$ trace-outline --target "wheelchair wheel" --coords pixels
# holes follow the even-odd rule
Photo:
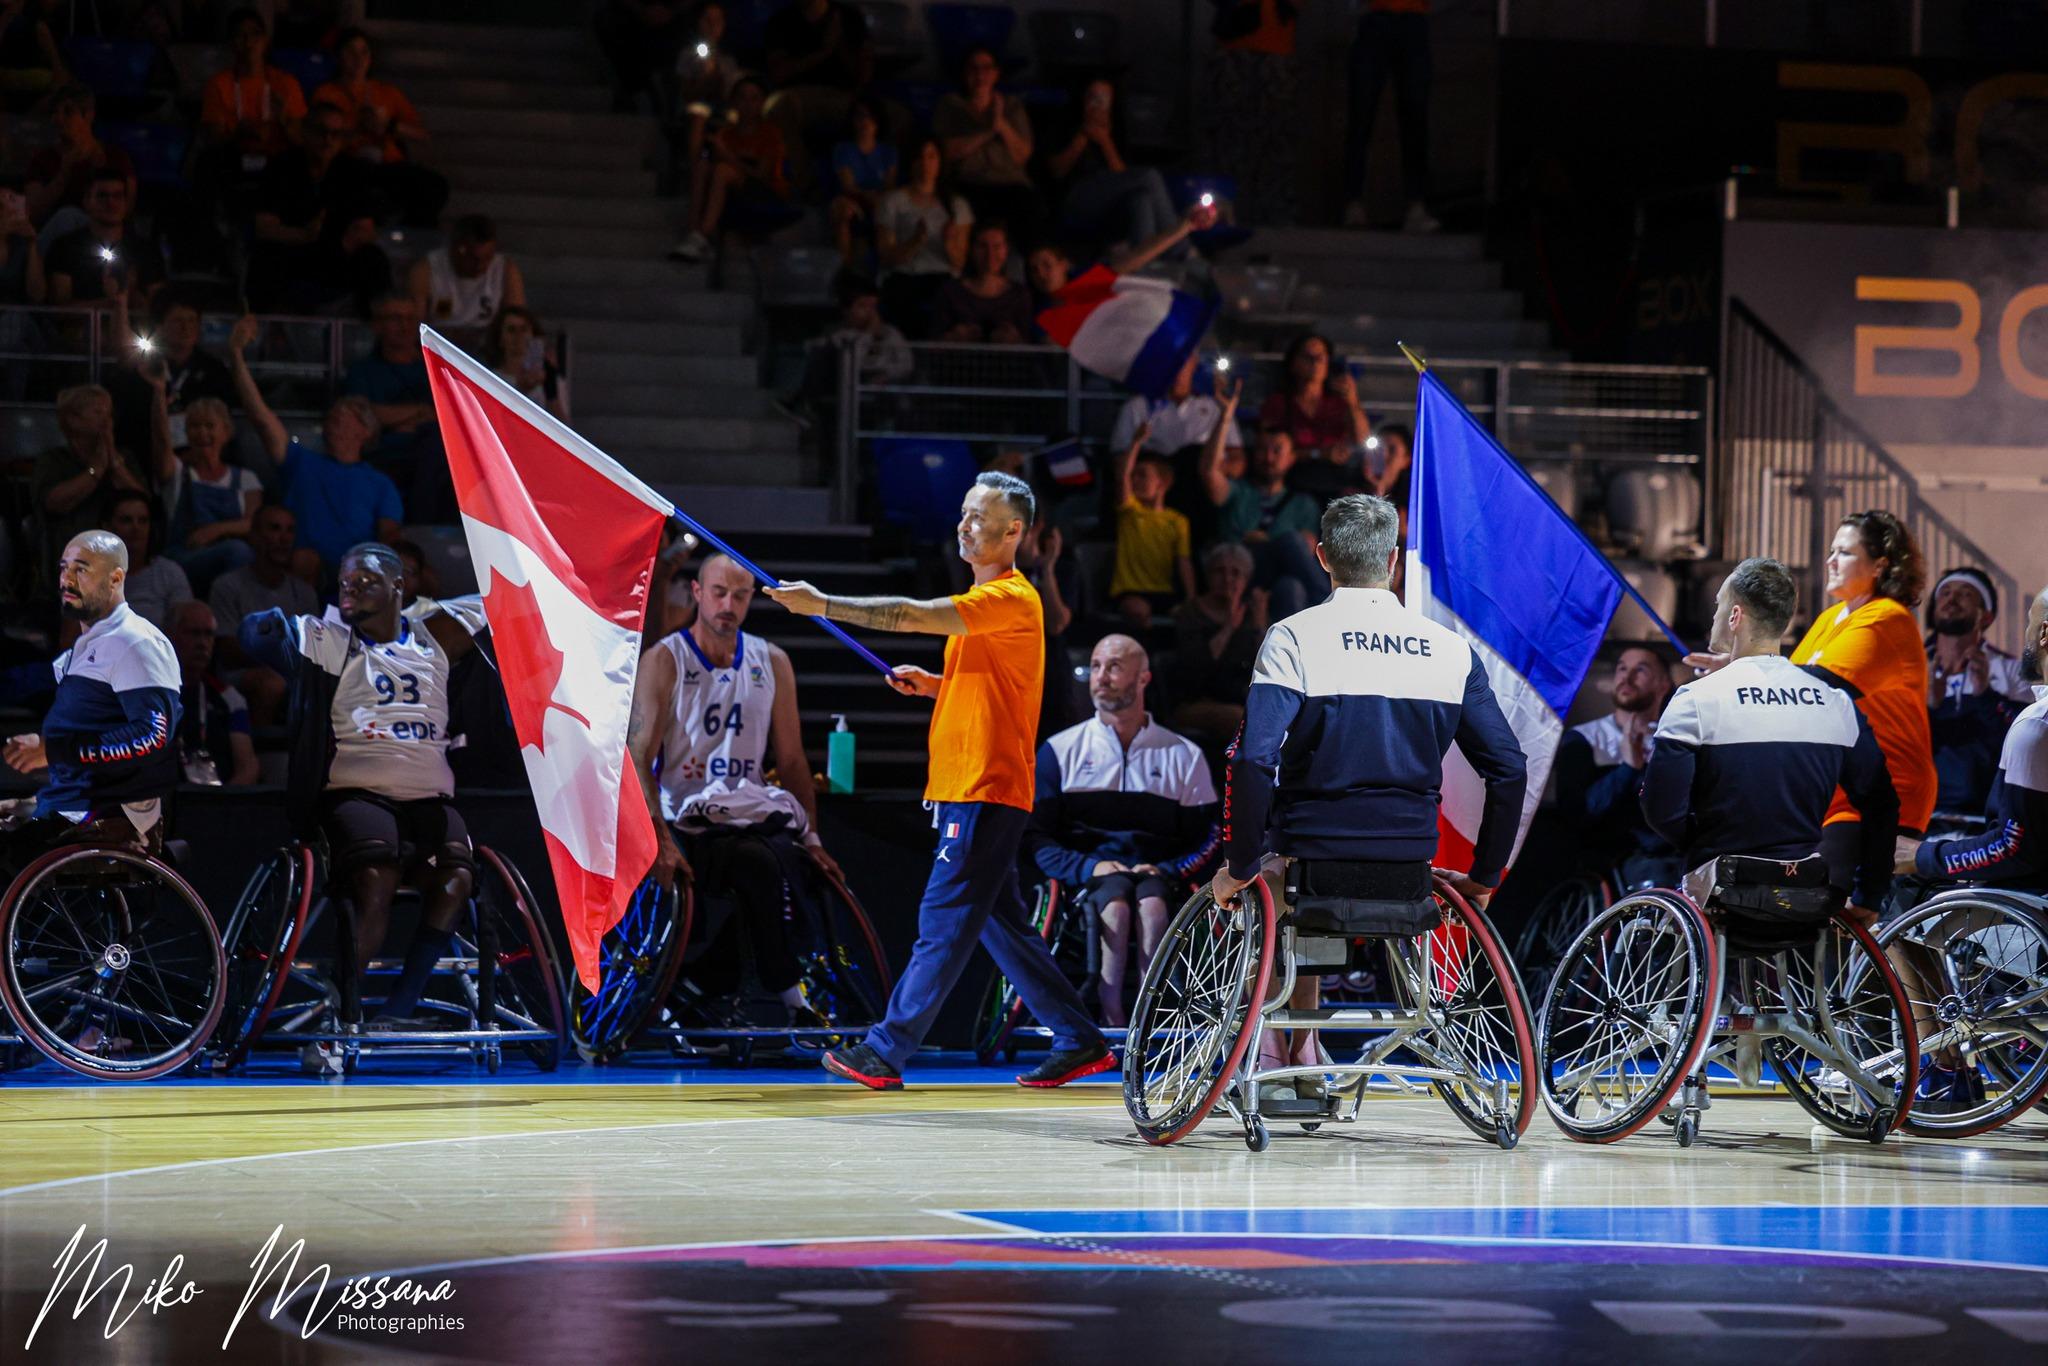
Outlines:
[[[1744,962],[1745,976],[1753,974],[1757,989],[1747,997],[1762,1010],[1771,997],[1809,1031],[1814,1044],[1778,1035],[1763,1040],[1763,1051],[1778,1078],[1798,1103],[1823,1125],[1847,1137],[1879,1141],[1904,1121],[1918,1080],[1919,1056],[1910,1000],[1885,954],[1868,930],[1837,911],[1811,949]]]
[[[518,868],[490,848],[479,845],[474,900],[477,940],[484,940],[486,926],[493,951],[489,962],[480,963],[478,977],[466,980],[483,1025],[524,1032],[542,1031],[546,1038],[521,1041],[518,1046],[545,1072],[557,1067],[566,1035],[563,986],[551,942],[536,910],[531,892]],[[490,972],[489,1010],[484,1010],[484,973]]]
[[[600,985],[595,995],[572,980],[571,1036],[580,1055],[588,1062],[604,1064],[623,1055],[665,1005],[676,981],[693,918],[694,898],[685,882],[665,891],[651,878],[640,885],[620,921],[599,943]]]
[[[998,971],[986,991],[977,1019],[974,1048],[978,1062],[985,1066],[992,1065],[1003,1053],[1015,1028],[1023,1021],[1025,1010],[1021,997],[1007,977]],[[1064,928],[1059,914],[1062,903],[1061,889],[1057,880],[1050,880],[1038,889],[1032,912],[1032,925],[1056,957]]]
[[[221,936],[228,970],[224,1013],[211,1050],[221,1071],[238,1069],[260,1037],[286,991],[290,969],[305,935],[311,911],[314,865],[310,848],[295,843],[262,863],[252,873]]]
[[[192,888],[169,866],[137,850],[97,847],[52,849],[28,865],[0,899],[0,942],[6,953],[0,972],[0,1002],[28,1042],[44,1055],[84,1075],[107,1080],[138,1080],[161,1076],[190,1062],[207,1043],[222,1015],[227,969],[221,942],[210,915]]]
[[[1428,1065],[1458,1072],[1470,1080],[1433,1083],[1436,1090],[1468,1128],[1481,1137],[1510,1146],[1528,1128],[1536,1109],[1535,1091],[1529,1083],[1535,1072],[1533,1032],[1516,971],[1486,916],[1448,888],[1438,888],[1437,899],[1445,914],[1445,924],[1423,936],[1387,941],[1391,979],[1403,1008],[1430,1015],[1437,1023],[1410,1036],[1407,1045]]]
[[[2043,1001],[2048,1001],[2048,920],[2029,899],[1961,890],[1929,900],[1879,930],[1876,937],[1897,972],[1912,1007],[1923,1070],[1945,1058],[1974,1074],[1983,1091],[1982,1099],[1934,1107],[1917,1100],[1903,1127],[1922,1137],[1965,1137],[1987,1132],[2008,1122],[2048,1093],[2048,1037],[2044,1037]]]
[[[1125,1106],[1140,1134],[1151,1144],[1170,1144],[1197,1127],[1234,1081],[1252,1035],[1252,1013],[1267,996],[1273,968],[1276,908],[1264,878],[1255,879],[1235,906],[1219,906],[1205,888],[1196,892],[1171,921],[1142,985],[1129,1023],[1123,1072]]]
[[[840,876],[828,873],[823,876],[830,892],[822,899],[825,910],[822,941],[806,958],[802,983],[805,1002],[832,1024],[867,1025],[883,1019],[894,983],[878,934],[863,907]]]
[[[1561,1129],[1580,1142],[1610,1143],[1632,1135],[1663,1110],[1696,1067],[1712,1035],[1711,1022],[1720,997],[1721,967],[1705,915],[1687,897],[1666,890],[1628,895],[1594,919],[1567,949],[1552,977],[1540,1016],[1536,1064],[1545,1107]]]
[[[1578,935],[1613,899],[1605,881],[1586,875],[1567,879],[1540,898],[1518,938],[1512,959],[1532,1000],[1540,1001],[1561,958]]]

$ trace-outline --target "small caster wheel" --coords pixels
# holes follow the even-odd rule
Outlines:
[[[1678,1121],[1678,1111],[1674,1108],[1668,1108],[1657,1115],[1658,1122],[1669,1128],[1675,1126]]]
[[[1305,1133],[1314,1133],[1320,1129],[1322,1121],[1302,1122],[1300,1128]]]
[[[1269,1146],[1270,1140],[1269,1130],[1261,1118],[1254,1116],[1247,1121],[1245,1140],[1248,1149],[1253,1152],[1262,1152]]]
[[[1695,1145],[1698,1133],[1699,1120],[1697,1114],[1687,1113],[1680,1116],[1675,1122],[1675,1134],[1678,1145],[1683,1149],[1688,1149]]]
[[[1512,1124],[1503,1119],[1496,1123],[1494,1138],[1496,1144],[1502,1151],[1511,1151],[1517,1146],[1520,1136]]]
[[[484,1053],[484,1060],[487,1073],[493,1075],[498,1073],[502,1064],[502,1054],[499,1046],[494,1044],[486,1046]]]
[[[1883,1143],[1896,1123],[1896,1111],[1889,1107],[1881,1107],[1874,1113],[1864,1136],[1866,1141],[1874,1145]]]

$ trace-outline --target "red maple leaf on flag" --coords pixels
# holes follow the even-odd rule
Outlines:
[[[537,599],[529,584],[516,583],[499,573],[484,601],[515,733],[522,742],[544,750],[544,718],[550,706],[562,710],[589,730],[590,720],[552,698],[563,673],[564,654],[554,644]]]

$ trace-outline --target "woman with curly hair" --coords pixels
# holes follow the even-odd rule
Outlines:
[[[1922,553],[1902,521],[1890,512],[1875,510],[1847,516],[1840,524],[1826,560],[1825,591],[1836,604],[1820,614],[1791,654],[1792,662],[1821,671],[1855,697],[1883,753],[1900,803],[1900,834],[1917,838],[1926,829],[1937,791],[1927,707],[1927,657],[1912,609],[1923,593],[1926,574]],[[1857,851],[1856,810],[1838,790],[1826,820],[1822,845],[1832,867],[1853,867]]]

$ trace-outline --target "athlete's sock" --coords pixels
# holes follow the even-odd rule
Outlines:
[[[438,961],[445,953],[452,939],[451,931],[422,926],[411,945],[399,977],[378,1012],[378,1018],[392,1017],[401,1018],[412,1015],[428,978]]]

